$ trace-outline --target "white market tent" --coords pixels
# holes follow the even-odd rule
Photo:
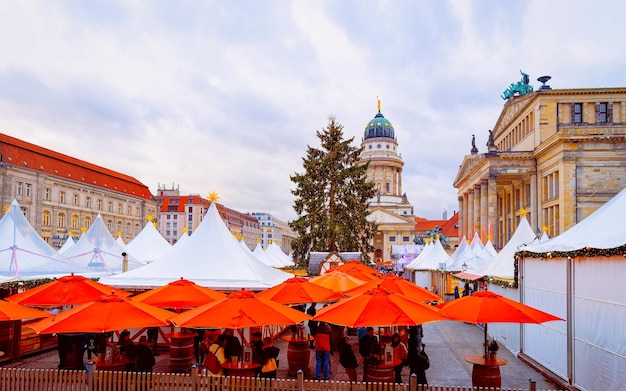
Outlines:
[[[546,241],[528,246],[520,252],[520,282],[523,303],[566,319],[567,322],[549,322],[545,325],[523,330],[524,353],[560,377],[580,389],[593,390],[621,390],[626,382],[626,334],[623,329],[626,319],[626,302],[622,288],[626,271],[626,193],[626,188],[593,213],[563,233]]]
[[[253,255],[263,263],[271,267],[276,267],[278,268],[282,266],[277,262],[277,261],[272,258],[271,259],[262,247],[260,243],[257,243],[257,244],[253,252],[252,251]]]
[[[495,248],[490,238],[489,238],[487,242],[484,247],[494,258],[498,253],[498,252]]]
[[[432,282],[433,274],[443,265],[447,262],[450,257],[443,247],[439,239],[436,239],[433,244],[427,245],[423,252],[424,253],[423,258],[417,259],[409,265],[414,272],[413,281],[416,285],[430,287]]]
[[[126,251],[113,237],[106,227],[101,215],[98,215],[88,230],[82,234],[79,240],[69,249],[63,254],[68,260],[90,270],[91,272],[103,275],[122,272],[124,260],[122,254]],[[135,269],[144,265],[144,263],[128,255],[128,270]]]
[[[0,276],[4,279],[30,280],[34,279],[58,277],[72,273],[81,274],[89,273],[89,270],[73,263],[50,246],[43,240],[26,219],[18,203],[14,199],[9,209],[0,221]]]
[[[64,253],[75,244],[75,242],[72,237],[73,236],[68,236],[67,240],[65,242],[62,247],[58,250],[58,253],[62,254]]]
[[[535,234],[525,216],[523,216],[514,233],[506,244],[499,253],[495,256],[491,262],[481,267],[475,269],[470,273],[478,275],[492,277],[495,279],[512,283],[514,279],[514,256],[516,252],[536,239]]]
[[[280,247],[276,243],[272,242],[268,247],[265,252],[269,252],[273,257],[279,261],[281,265],[280,267],[286,267],[293,266],[294,264],[290,257],[282,251]]]
[[[478,234],[475,234],[470,244],[466,247],[464,251],[454,258],[451,256],[449,261],[446,264],[446,272],[460,272],[465,268],[468,273],[473,273],[474,270],[487,264],[493,259],[493,257],[488,250],[486,250]]]
[[[174,247],[172,251],[156,261],[139,269],[116,275],[102,278],[100,282],[121,288],[151,288],[163,286],[182,277],[203,286],[218,290],[237,290],[243,288],[254,290],[262,290],[276,285],[294,276],[264,264],[251,253],[244,250],[225,225],[218,213],[216,203],[212,203],[204,218],[192,235],[188,238],[183,246]]]
[[[138,235],[125,246],[128,254],[145,263],[150,263],[160,258],[172,250],[172,246],[167,242],[155,227],[152,222],[147,222],[147,223]]]
[[[187,232],[185,231],[178,239],[174,244],[173,247],[176,248],[177,248],[183,245],[187,242],[191,235]]]

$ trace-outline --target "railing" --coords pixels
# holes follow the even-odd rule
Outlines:
[[[325,381],[305,380],[302,371],[298,373],[295,379],[266,379],[251,377],[210,376],[199,374],[196,368],[185,374],[167,373],[148,373],[105,371],[95,371],[90,367],[87,371],[44,369],[0,368],[0,390],[23,391],[226,391],[268,391],[272,390],[285,391],[417,391],[425,390],[432,391],[476,391],[473,387],[462,387],[433,385],[426,387],[417,384],[413,377],[408,384],[347,382],[343,381]],[[535,391],[535,383],[531,380],[529,384],[529,391]],[[510,389],[501,389],[501,391],[522,391]]]

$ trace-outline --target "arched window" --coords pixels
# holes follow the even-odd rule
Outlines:
[[[111,233],[113,230],[113,221],[111,220],[107,220],[107,228]]]
[[[73,214],[71,218],[71,228],[74,229],[78,229],[78,223],[79,219],[78,215],[74,214]]]
[[[126,229],[125,233],[126,235],[130,235],[131,233],[131,223],[127,223],[126,225]]]
[[[84,219],[84,228],[89,229],[91,225],[91,217],[87,216]]]
[[[140,227],[139,224],[135,224],[134,231],[134,236],[138,235]]]

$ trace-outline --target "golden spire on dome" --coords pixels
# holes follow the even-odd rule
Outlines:
[[[379,113],[381,110],[381,102],[379,98],[378,97],[377,95],[377,106]]]

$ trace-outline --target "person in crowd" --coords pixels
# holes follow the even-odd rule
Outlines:
[[[454,299],[456,299],[460,298],[459,289],[458,285],[457,287],[456,285],[454,288]]]
[[[218,361],[220,365],[219,370],[212,372],[207,366],[203,364],[206,369],[206,373],[209,375],[214,375],[219,376],[223,375],[223,370],[221,366],[226,362],[225,351],[225,346],[227,341],[227,337],[225,334],[221,334],[210,346],[207,354],[210,353],[214,354]]]
[[[149,327],[147,330],[147,337],[148,343],[152,350],[153,354],[153,356],[157,356],[159,355],[158,348],[158,343],[159,327]]]
[[[403,370],[405,360],[408,358],[408,354],[407,347],[401,340],[399,333],[393,333],[391,339],[391,345],[393,348],[393,363],[395,378],[395,382],[398,384],[402,384],[402,368]]]
[[[378,337],[374,333],[374,327],[367,327],[365,335],[359,339],[359,353],[364,364],[363,369],[363,381],[366,381],[367,373],[367,369],[368,359],[371,357],[375,357],[379,354],[378,347]]]
[[[120,354],[126,357],[130,360],[129,364],[127,366],[127,370],[132,370],[134,365],[133,362],[134,358],[134,345],[130,337],[130,331],[124,329],[120,334],[119,341],[118,339],[118,344],[120,348]]]
[[[310,335],[314,337],[317,330],[318,322],[313,320],[309,320],[308,323],[309,331]],[[312,303],[310,307],[307,310],[307,314],[313,317],[316,315],[316,303]],[[311,349],[315,348],[314,347],[314,343],[315,342],[311,341],[310,346]]]
[[[356,368],[358,367],[358,363],[350,342],[349,337],[345,336],[339,343],[339,361],[346,371],[348,375],[350,382],[356,382],[357,376]]]
[[[262,338],[262,333],[257,331],[252,333],[251,338],[251,342],[250,342],[252,353],[252,358],[253,362],[263,364],[265,363],[263,350],[264,344]]]
[[[416,326],[411,326],[409,329],[409,337],[407,345],[410,375],[415,374],[416,376],[417,384],[422,385],[427,384],[425,370],[422,363],[422,359],[418,356],[422,345],[421,341],[423,336],[420,329]]]
[[[328,380],[330,377],[330,359],[332,340],[332,332],[330,326],[324,322],[320,322],[318,326],[314,341],[315,342],[316,360],[316,368],[315,379],[318,380]],[[320,377],[322,371],[326,375],[324,379]]]
[[[261,369],[260,378],[268,378],[275,379],[277,374],[277,369],[278,365],[277,360],[280,350],[280,349],[274,346],[273,341],[271,337],[266,337],[263,341],[263,354],[264,364]],[[271,360],[273,360],[276,367],[276,369],[271,370]]]
[[[133,370],[137,372],[152,372],[156,361],[146,336],[142,336],[140,339],[138,344],[133,346]]]
[[[226,358],[230,360],[234,358],[240,357],[243,349],[241,343],[238,338],[238,337],[234,335],[234,330],[227,327],[222,335],[225,335],[226,339],[226,342],[224,346],[224,353]]]
[[[463,297],[471,295],[471,291],[470,287],[468,283],[465,283],[465,285],[462,294]]]

